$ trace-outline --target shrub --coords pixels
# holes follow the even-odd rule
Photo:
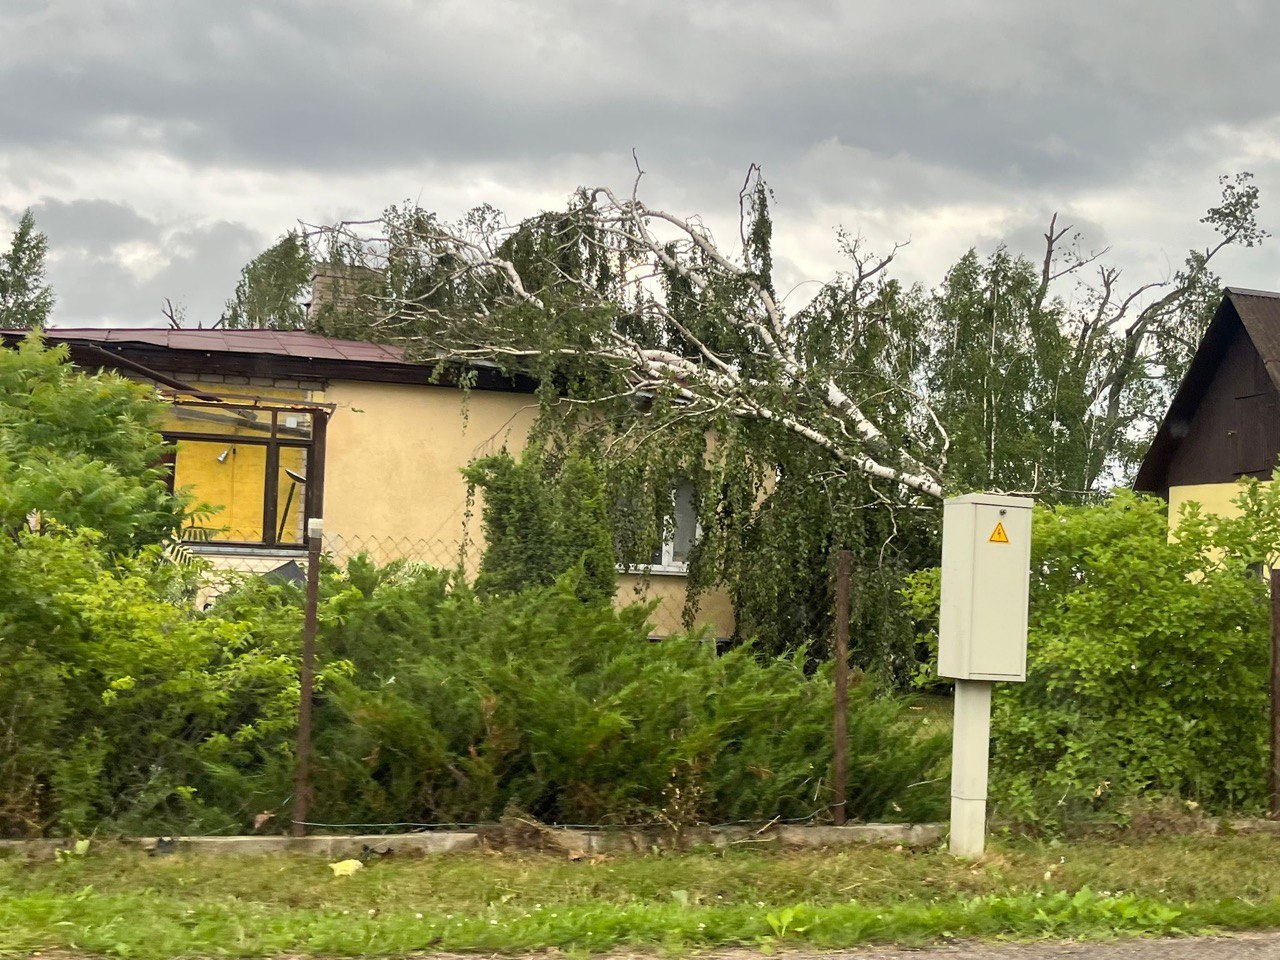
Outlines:
[[[437,570],[400,563],[379,569],[359,557],[342,570],[327,567],[323,579],[316,730],[315,817],[324,822],[378,824],[488,821],[516,808],[546,821],[577,823],[695,822],[807,817],[829,805],[831,680],[827,672],[807,674],[800,658],[759,659],[743,647],[723,656],[702,636],[649,640],[645,606],[615,610],[609,600],[581,601],[578,570],[547,587],[487,597]],[[126,558],[104,551],[98,534],[51,529],[0,540],[0,830],[12,834],[238,832],[250,829],[257,813],[286,810],[293,774],[300,590],[250,578],[203,614],[189,605],[190,572],[166,563],[158,546]],[[944,740],[922,737],[902,701],[880,696],[866,683],[850,697],[851,814],[863,818],[924,819],[939,814]]]
[[[1264,545],[1277,515],[1274,503],[1255,486],[1243,489],[1244,516],[1236,521],[1204,517],[1193,506],[1181,518],[1176,538],[1170,539],[1163,501],[1124,493],[1099,506],[1037,508],[1034,521],[1027,683],[997,685],[993,711],[993,794],[1008,815],[1028,820],[1119,811],[1133,796],[1170,797],[1219,810],[1249,810],[1262,805],[1266,781],[1268,610],[1265,584],[1249,570],[1265,553]],[[921,616],[936,618],[936,570],[917,575],[907,590]]]
[[[719,657],[713,644],[698,636],[650,641],[645,607],[615,610],[607,600],[582,603],[578,572],[548,587],[486,598],[430,569],[391,568],[378,571],[358,560],[334,581],[322,621],[324,655],[351,662],[351,672],[332,680],[317,716],[316,816],[331,823],[437,823],[489,821],[515,807],[545,821],[565,823],[687,822],[807,817],[829,803],[831,681],[827,673],[806,674],[800,658],[760,660],[744,647]],[[942,792],[933,780],[948,745],[938,738],[922,738],[901,701],[878,696],[867,683],[850,698],[851,814],[866,818],[919,819],[938,814]]]
[[[255,631],[255,624],[198,616],[185,598],[189,573],[167,563],[156,546],[127,559],[105,553],[97,533],[53,531],[0,538],[0,763],[0,833],[86,832],[97,829],[133,832],[184,829],[215,831],[237,827],[254,812],[245,790],[257,770],[277,768],[293,732],[297,701],[296,632]]]
[[[572,451],[553,454],[530,447],[517,462],[506,451],[474,461],[463,472],[473,490],[477,486],[485,492],[482,515],[486,546],[476,586],[481,593],[508,593],[529,587],[550,585],[565,571],[581,566],[585,574],[575,581],[578,594],[584,601],[613,597],[616,585],[616,562],[606,492],[597,468],[589,457]]]
[[[180,525],[186,498],[168,492],[158,424],[165,406],[152,390],[112,373],[85,374],[67,363],[67,347],[47,348],[34,333],[16,349],[0,349],[0,529],[11,534],[27,526],[33,512],[66,528],[98,530],[100,544],[111,551],[127,551],[162,540]]]
[[[159,545],[181,525],[186,498],[168,491],[158,424],[165,405],[152,390],[114,374],[78,372],[67,363],[67,348],[47,349],[34,333],[15,350],[0,350],[0,833],[74,832],[103,827],[128,831],[182,824],[210,830],[240,821],[235,801],[266,744],[278,753],[278,734],[292,728],[297,696],[296,669],[277,636],[250,624],[200,619],[189,602],[192,574],[165,561]],[[236,786],[218,795],[216,769],[236,771]]]

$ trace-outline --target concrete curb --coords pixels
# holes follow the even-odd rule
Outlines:
[[[939,844],[947,834],[946,823],[898,824],[719,826],[685,828],[677,834],[670,828],[617,828],[585,829],[552,827],[529,823],[517,838],[500,823],[472,830],[363,835],[318,835],[299,838],[279,836],[244,836],[112,838],[101,842],[153,853],[157,851],[203,856],[242,856],[305,855],[337,860],[358,857],[366,853],[418,856],[469,850],[487,846],[559,850],[571,855],[639,853],[701,845],[723,847],[758,844],[779,848],[806,849],[874,844],[921,848]],[[1241,818],[1221,821],[1206,820],[1196,829],[1185,831],[1189,835],[1280,835],[1280,821],[1257,818]],[[19,856],[34,860],[53,860],[60,851],[71,851],[73,839],[0,839],[0,855]]]
[[[610,829],[590,830],[536,826],[537,845],[579,855],[649,851],[699,845],[728,846],[742,844],[767,844],[780,847],[809,848],[866,844],[891,844],[907,846],[928,846],[938,843],[946,832],[943,824],[859,824],[838,826],[689,827],[678,835],[667,829]],[[443,831],[370,835],[318,835],[298,838],[279,836],[234,836],[114,839],[106,842],[151,853],[162,852],[204,856],[265,856],[291,854],[323,857],[332,860],[354,858],[367,853],[419,856],[475,849],[487,843],[504,843],[501,825],[472,831]],[[75,841],[66,839],[32,839],[28,840],[0,840],[0,853],[40,860],[54,859],[60,851],[70,851]],[[516,841],[507,845],[518,847],[532,845]]]

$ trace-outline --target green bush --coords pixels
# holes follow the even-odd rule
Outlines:
[[[321,623],[324,656],[351,663],[351,670],[331,680],[317,715],[316,817],[330,823],[439,823],[491,821],[513,807],[550,823],[690,822],[805,817],[829,804],[831,682],[828,674],[808,675],[799,659],[759,660],[744,648],[720,656],[705,638],[678,636],[651,642],[644,607],[615,610],[607,600],[583,603],[577,574],[520,594],[483,597],[434,570],[393,567],[379,571],[358,560],[333,580]],[[867,683],[850,697],[851,814],[862,818],[919,819],[938,815],[943,793],[935,779],[948,745],[940,738],[923,738],[901,700],[878,697]]]
[[[387,824],[491,821],[514,808],[545,821],[568,823],[687,823],[808,817],[830,804],[832,688],[829,673],[808,674],[800,658],[763,660],[740,648],[722,656],[701,636],[649,641],[645,607],[615,610],[609,600],[583,602],[574,572],[550,587],[485,597],[441,571],[398,563],[381,569],[357,558],[344,570],[326,567],[322,591],[313,818],[326,823]],[[0,747],[0,832],[12,834],[243,832],[262,811],[285,817],[292,788],[301,597],[296,587],[249,579],[203,614],[189,606],[190,573],[165,562],[157,547],[128,558],[104,553],[95,534],[53,531],[0,540]],[[863,685],[852,691],[850,712],[850,814],[867,819],[929,819],[941,813],[944,739],[924,737],[903,703]]]
[[[166,562],[160,546],[183,522],[187,497],[169,492],[158,425],[165,406],[152,390],[114,374],[77,371],[67,361],[67,348],[47,349],[34,333],[16,349],[0,350],[0,832],[26,834],[107,829],[226,828],[243,820],[235,802],[255,765],[272,766],[260,753],[280,753],[281,733],[292,730],[297,698],[294,630],[285,644],[262,624],[201,619],[190,604],[195,571]],[[220,794],[217,769],[236,773]]]
[[[67,533],[56,530],[0,538],[0,801],[0,834],[82,833],[97,829],[122,832],[213,831],[235,829],[254,811],[245,807],[245,789],[256,771],[287,766],[297,702],[296,631],[264,631],[253,623],[198,616],[187,598],[190,574],[167,562],[155,546],[128,558],[106,553],[96,532]]]
[[[573,451],[551,454],[530,446],[517,461],[505,451],[472,462],[462,471],[472,488],[483,489],[482,525],[486,545],[476,586],[481,593],[509,593],[535,586],[548,586],[569,569],[581,567],[585,574],[575,581],[578,594],[584,601],[613,597],[616,585],[616,562],[606,492],[598,470],[590,458]]]
[[[1253,484],[1242,488],[1243,517],[1229,520],[1205,517],[1194,507],[1182,514],[1176,538],[1170,539],[1164,502],[1123,493],[1099,506],[1037,508],[1034,523],[1027,683],[997,685],[993,711],[993,794],[1006,814],[1025,821],[1114,813],[1135,796],[1171,797],[1220,811],[1259,809],[1265,798],[1269,611],[1266,587],[1252,566],[1267,561],[1268,544],[1277,544],[1275,494]],[[907,591],[921,617],[936,619],[937,573],[916,574]]]
[[[167,490],[163,441],[158,431],[165,404],[147,387],[112,373],[88,374],[67,363],[67,347],[47,348],[35,333],[14,349],[0,349],[0,530],[10,534],[50,520],[70,529],[98,530],[102,547],[123,552],[161,541],[181,525],[186,498]]]

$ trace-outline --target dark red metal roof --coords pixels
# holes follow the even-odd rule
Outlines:
[[[44,331],[48,340],[58,342],[91,342],[117,347],[133,345],[179,350],[283,356],[302,359],[401,364],[407,362],[403,350],[396,346],[330,338],[302,331],[140,328],[54,328]],[[21,331],[1,331],[12,336]]]
[[[538,382],[520,371],[510,371],[490,361],[474,360],[461,363],[407,356],[401,346],[331,338],[303,331],[137,328],[52,328],[42,332],[47,342],[67,344],[75,361],[94,365],[111,364],[111,356],[143,365],[153,371],[177,371],[190,375],[222,373],[266,377],[274,376],[456,386],[462,369],[474,372],[473,387],[483,390],[532,393]],[[0,330],[0,345],[12,345],[30,332],[23,330]]]

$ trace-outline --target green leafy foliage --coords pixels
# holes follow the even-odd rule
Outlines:
[[[54,303],[54,294],[45,281],[44,276],[47,239],[44,234],[36,230],[33,213],[28,209],[22,215],[7,251],[0,252],[0,328],[17,329],[36,329],[45,326]]]
[[[228,329],[253,329],[298,330],[306,326],[305,297],[310,288],[315,259],[305,239],[293,230],[243,267],[233,298],[227,300],[221,321]]]
[[[280,737],[293,729],[297,692],[294,634],[251,623],[199,617],[189,600],[189,573],[165,561],[157,546],[127,558],[105,552],[96,532],[48,532],[0,537],[0,704],[0,833],[85,832],[101,829],[129,832],[170,832],[176,827],[206,831],[224,830],[243,821],[242,790],[245,779],[281,745]]]
[[[85,374],[68,365],[65,348],[47,349],[34,333],[17,347],[0,352],[0,686],[0,833],[74,832],[103,827],[122,830],[165,829],[176,822],[211,830],[238,821],[237,784],[220,794],[214,767],[235,768],[238,778],[252,769],[264,739],[292,728],[296,697],[296,670],[274,632],[259,623],[201,620],[190,601],[199,565],[177,566],[165,557],[163,541],[181,525],[187,498],[168,491],[158,422],[164,405],[148,388],[113,374]]]
[[[1163,501],[1124,494],[1097,506],[1038,508],[1035,515],[1027,683],[1001,685],[995,695],[993,718],[993,792],[1007,814],[1030,821],[1115,813],[1137,795],[1169,797],[1215,810],[1249,810],[1263,805],[1266,781],[1266,715],[1269,610],[1266,587],[1251,568],[1272,551],[1280,515],[1280,496],[1252,482],[1242,488],[1240,518],[1207,517],[1193,507],[1181,517],[1176,537],[1170,539]],[[936,619],[937,577],[935,570],[914,577],[907,593],[925,620]]]
[[[377,231],[346,223],[329,231],[330,257],[351,279],[340,328],[344,336],[394,341],[437,364],[483,359],[539,379],[543,433],[577,443],[588,437],[608,489],[619,557],[644,557],[663,533],[662,501],[680,480],[694,481],[702,536],[689,556],[689,615],[703,590],[727,589],[734,603],[738,640],[772,652],[809,649],[819,656],[832,632],[830,584],[835,550],[850,549],[857,572],[853,657],[865,668],[897,684],[916,672],[915,643],[897,590],[902,574],[930,565],[939,545],[933,497],[939,490],[1035,490],[1049,503],[1095,501],[1112,478],[1130,474],[1220,295],[1212,261],[1227,247],[1259,244],[1258,190],[1248,173],[1221,179],[1222,199],[1201,221],[1214,235],[1165,281],[1130,290],[1056,218],[1049,224],[1043,256],[1020,256],[1002,244],[964,254],[937,285],[908,287],[891,277],[896,252],[876,258],[857,237],[838,236],[847,269],[823,284],[776,296],[770,191],[754,166],[739,197],[739,250],[718,250],[712,237],[633,198],[614,208],[608,191],[580,190],[566,206],[512,225],[488,205],[451,224],[411,203],[387,209]]]
[[[30,526],[52,521],[70,529],[86,528],[98,531],[103,549],[125,551],[162,540],[180,526],[187,499],[167,490],[164,446],[157,428],[164,404],[146,387],[111,373],[85,374],[68,364],[66,346],[47,348],[34,333],[13,350],[0,348],[0,529],[11,535]]]
[[[511,807],[547,821],[578,823],[695,822],[808,816],[828,803],[827,773],[831,760],[831,682],[827,673],[807,674],[797,659],[760,660],[745,648],[721,655],[703,638],[679,636],[651,642],[643,606],[615,610],[607,597],[583,603],[577,572],[548,587],[485,597],[430,569],[386,568],[354,562],[331,582],[320,634],[326,657],[350,661],[352,671],[331,681],[317,720],[317,818],[341,823],[466,822],[492,820]],[[923,738],[900,700],[879,697],[868,683],[853,692],[850,718],[851,810],[856,817],[910,819],[938,813],[941,792],[933,780],[947,747],[939,738]]]
[[[616,587],[615,557],[607,494],[601,477],[592,460],[574,451],[556,456],[530,446],[518,462],[505,451],[473,462],[463,472],[472,488],[483,490],[483,531],[486,545],[476,586],[482,593],[509,593],[533,586],[549,585],[568,570],[581,566],[584,575],[577,581],[578,594],[583,601],[612,598]]]
[[[316,703],[315,818],[323,822],[377,824],[487,821],[514,809],[548,821],[670,824],[811,816],[829,804],[832,689],[828,673],[809,674],[797,658],[760,660],[744,647],[721,657],[711,642],[695,636],[650,641],[644,606],[615,610],[609,597],[583,602],[576,570],[551,586],[483,596],[441,571],[401,564],[379,569],[359,558],[343,569],[325,568]],[[103,552],[96,534],[47,532],[0,539],[0,657],[13,668],[0,672],[0,831],[11,834],[237,832],[250,830],[257,814],[281,810],[292,788],[300,598],[297,588],[250,578],[202,615],[188,602],[191,572],[164,562],[157,546],[127,558]],[[851,813],[876,819],[929,819],[940,812],[945,740],[924,737],[902,700],[877,695],[868,682],[854,690],[850,706]]]

